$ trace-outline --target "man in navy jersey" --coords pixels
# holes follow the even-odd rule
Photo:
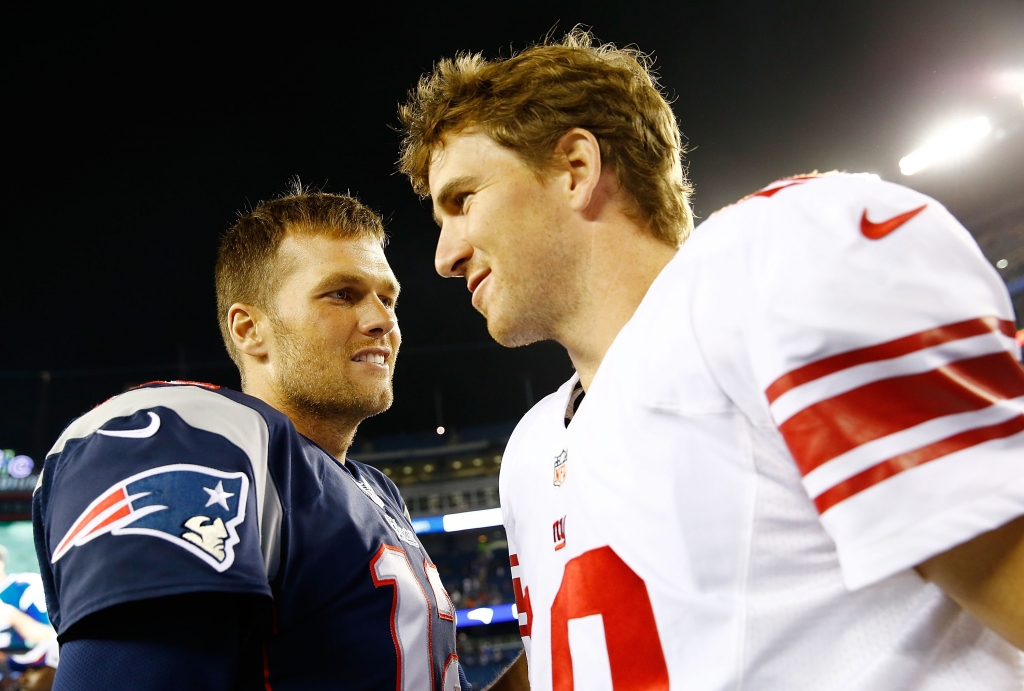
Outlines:
[[[227,350],[240,370],[244,394],[196,382],[159,382],[114,397],[69,425],[49,453],[33,502],[36,542],[51,617],[63,649],[54,689],[61,691],[132,688],[141,691],[259,689],[279,691],[328,689],[456,691],[467,687],[455,654],[455,612],[430,559],[416,537],[397,487],[377,470],[345,458],[359,422],[390,407],[392,376],[401,339],[394,308],[400,288],[383,253],[385,234],[379,217],[351,197],[297,189],[240,217],[222,241],[216,271],[218,315]]]

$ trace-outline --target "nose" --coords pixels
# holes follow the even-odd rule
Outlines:
[[[381,339],[397,329],[397,318],[392,310],[387,307],[376,295],[371,295],[369,299],[365,300],[359,315],[359,331],[366,336],[376,339]]]
[[[443,223],[435,252],[435,269],[440,276],[447,278],[452,277],[465,276],[466,266],[473,254],[473,247],[463,239],[456,231],[452,222],[447,221]]]

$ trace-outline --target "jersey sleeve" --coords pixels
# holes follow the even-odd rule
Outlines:
[[[762,205],[754,216],[746,282],[751,300],[743,335],[758,386],[799,470],[804,487],[836,545],[846,585],[857,589],[912,566],[1024,514],[1024,373],[1016,340],[1012,305],[1003,282],[967,232],[938,202],[906,188],[863,176],[837,175],[786,182],[743,205]]]
[[[52,621],[60,634],[84,617],[117,604],[195,592],[225,592],[270,595],[260,538],[260,514],[267,475],[268,425],[259,412],[225,396],[198,386],[166,386],[136,389],[109,400],[69,426],[48,455],[32,504],[36,546]]]

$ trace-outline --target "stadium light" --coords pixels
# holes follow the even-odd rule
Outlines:
[[[910,176],[935,164],[961,156],[983,139],[991,132],[992,128],[988,118],[981,116],[969,120],[960,122],[938,132],[926,142],[924,146],[901,159],[899,163],[901,171],[904,175]]]
[[[497,526],[502,524],[501,508],[490,509],[443,515],[443,524],[445,532],[454,532],[465,530]]]
[[[456,623],[458,628],[518,621],[518,613],[514,604],[501,604],[485,607],[481,607],[473,609],[461,609],[456,611]]]

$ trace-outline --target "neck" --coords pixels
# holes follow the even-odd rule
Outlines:
[[[559,331],[555,340],[565,347],[580,377],[584,390],[588,389],[608,349],[621,330],[634,314],[653,282],[678,250],[656,239],[645,230],[629,222],[620,222],[611,227],[594,229],[589,260],[581,280],[583,295],[579,307]]]
[[[349,419],[345,416],[332,416],[304,411],[282,411],[287,415],[299,432],[328,452],[340,463],[345,464],[347,451],[353,441],[359,422]]]
[[[265,380],[258,380],[243,382],[243,392],[260,399],[286,415],[291,421],[298,432],[312,441],[329,453],[339,462],[344,464],[348,449],[351,445],[361,418],[355,419],[350,414],[319,411],[297,405],[283,396]]]

